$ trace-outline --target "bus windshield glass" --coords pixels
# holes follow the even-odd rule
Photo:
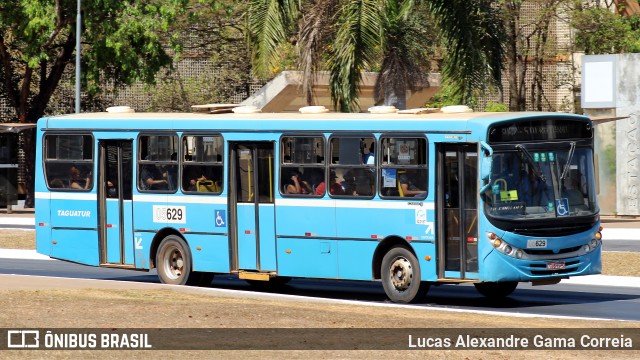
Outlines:
[[[490,217],[517,220],[593,215],[597,212],[593,177],[594,175],[592,150],[587,147],[580,147],[571,142],[561,145],[553,144],[543,145],[539,144],[531,145],[516,144],[512,148],[493,152],[491,183],[484,195],[486,205],[485,209]]]

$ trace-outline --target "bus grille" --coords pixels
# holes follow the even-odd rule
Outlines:
[[[512,231],[518,235],[540,237],[559,236],[563,236],[575,234],[587,231],[593,227],[590,225],[585,226],[578,226],[556,227],[534,228],[525,228],[527,229],[517,228]]]
[[[556,254],[554,251],[550,250],[527,249],[523,249],[524,252],[530,255],[549,255],[562,254],[569,253],[577,251],[582,247],[580,246],[575,246],[575,247],[560,249]]]

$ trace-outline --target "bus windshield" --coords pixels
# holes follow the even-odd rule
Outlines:
[[[592,150],[587,147],[576,147],[575,142],[561,145],[553,144],[518,144],[500,151],[495,151],[492,160],[491,184],[484,194],[485,208],[489,216],[496,218],[519,220],[592,215],[597,212],[593,177],[594,175]]]

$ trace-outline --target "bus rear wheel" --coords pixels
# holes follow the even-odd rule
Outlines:
[[[156,264],[158,276],[161,282],[166,284],[181,285],[187,284],[192,274],[192,263],[191,256],[186,243],[182,238],[174,235],[169,235],[162,240],[158,249],[156,256]],[[198,276],[193,276],[192,281],[195,281]]]
[[[490,299],[500,299],[504,298],[508,296],[517,288],[518,282],[512,281],[506,282],[493,282],[473,283],[477,291],[484,296]]]
[[[384,256],[381,265],[381,281],[386,294],[391,301],[398,303],[410,303],[416,301],[425,296],[429,288],[429,284],[421,281],[421,276],[419,263],[416,257],[410,250],[403,246],[392,247]]]

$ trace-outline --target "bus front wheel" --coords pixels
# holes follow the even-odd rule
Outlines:
[[[504,298],[508,296],[517,288],[518,282],[512,281],[506,282],[493,282],[473,283],[477,291],[484,296],[491,299],[500,299]]]
[[[389,250],[383,257],[381,267],[381,281],[386,294],[391,301],[399,303],[411,303],[425,296],[429,288],[429,284],[421,281],[421,276],[419,262],[413,253],[405,247],[401,246],[397,246]]]
[[[158,276],[163,284],[183,285],[187,284],[191,274],[192,264],[191,255],[185,241],[179,237],[174,235],[170,235],[165,238],[161,242],[156,255],[156,264]]]

